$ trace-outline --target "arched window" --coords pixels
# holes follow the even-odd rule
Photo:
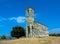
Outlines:
[[[29,10],[27,10],[28,12],[29,14]]]
[[[30,32],[30,26],[27,26],[28,30],[28,35]]]
[[[32,29],[35,29],[33,27],[32,25]]]

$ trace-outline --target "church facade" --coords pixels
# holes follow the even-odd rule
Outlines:
[[[30,7],[26,9],[26,37],[29,37],[27,38],[32,37],[42,37],[49,36],[48,31],[48,27],[40,23],[36,22],[34,22],[34,9]]]

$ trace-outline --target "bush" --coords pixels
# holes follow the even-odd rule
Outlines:
[[[49,36],[60,36],[60,34],[54,34],[56,33],[53,34],[49,34]]]
[[[1,38],[1,40],[5,40],[6,38],[6,36],[4,34]]]
[[[14,37],[18,38],[24,36],[25,36],[25,31],[23,27],[16,26],[12,28],[14,29],[11,31],[11,36]]]

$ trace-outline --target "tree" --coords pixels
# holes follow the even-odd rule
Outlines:
[[[49,34],[49,36],[60,36],[60,34],[52,33],[54,34]]]
[[[4,35],[0,38],[3,40],[7,39],[6,38],[6,36]]]
[[[25,36],[25,31],[23,27],[16,26],[12,28],[14,29],[11,31],[11,36],[14,37],[18,38],[24,36]]]

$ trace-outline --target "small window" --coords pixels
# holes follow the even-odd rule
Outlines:
[[[28,12],[29,14],[29,9]]]
[[[33,27],[32,25],[32,29],[35,29]]]
[[[30,26],[27,26],[28,30],[28,35],[30,32]]]

